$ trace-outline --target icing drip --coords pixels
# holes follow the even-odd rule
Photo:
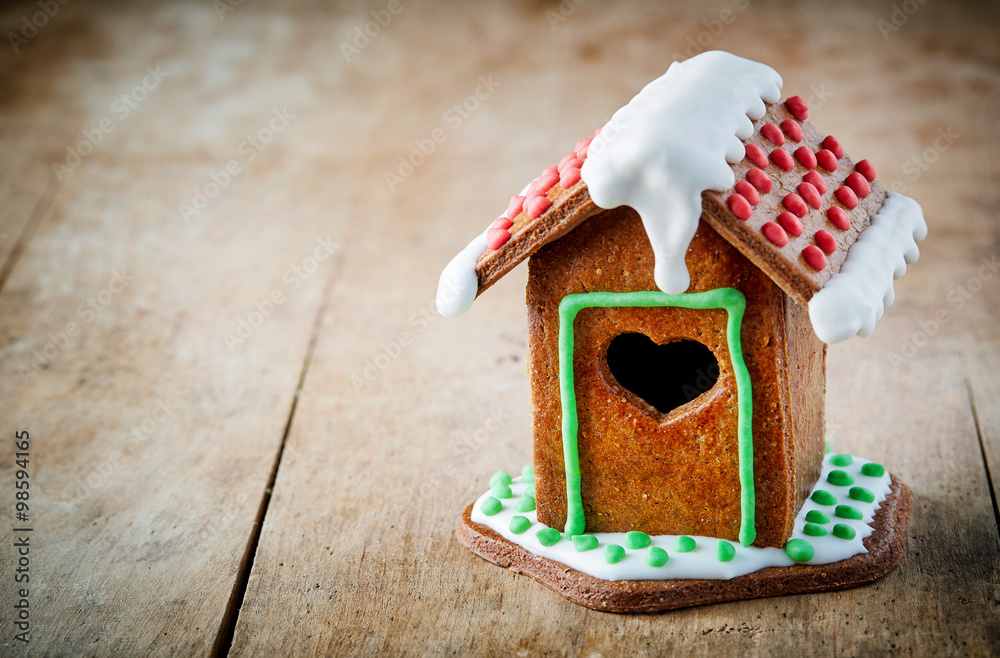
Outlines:
[[[792,536],[784,549],[744,546],[709,537],[652,536],[638,543],[626,533],[596,533],[556,538],[555,530],[537,522],[537,512],[520,514],[531,525],[525,529],[521,521],[514,524],[519,533],[510,529],[516,503],[529,485],[517,477],[511,485],[513,499],[503,501],[493,514],[483,513],[484,503],[494,499],[488,491],[473,506],[472,521],[488,526],[505,538],[539,555],[604,580],[730,579],[773,566],[790,566],[799,562],[816,565],[834,563],[867,551],[862,543],[873,531],[870,525],[877,510],[890,491],[890,477],[881,466],[855,457],[848,466],[837,466],[833,460],[839,455],[827,455],[815,491],[823,494],[808,498],[796,518]],[[869,503],[851,496],[852,487],[829,483],[828,477],[835,470],[843,470],[872,496]]]
[[[468,311],[475,299],[478,292],[478,277],[476,271],[476,264],[487,244],[488,230],[478,236],[449,263],[440,276],[436,299],[436,308],[441,315],[447,317],[456,317]]]
[[[889,192],[885,203],[872,220],[871,224],[851,247],[846,260],[841,268],[810,301],[808,306],[811,323],[816,334],[825,343],[832,344],[856,335],[869,336],[884,311],[894,300],[893,280],[904,276],[907,264],[917,261],[919,250],[916,243],[926,237],[927,229],[922,210],[916,201],[898,193]]]
[[[720,51],[710,51],[671,66],[665,74],[645,87],[629,104],[619,110],[590,145],[589,154],[581,172],[595,204],[606,209],[628,204],[641,216],[655,255],[654,279],[659,288],[670,295],[684,293],[691,283],[684,259],[702,212],[702,192],[708,189],[724,191],[734,186],[735,176],[729,164],[738,162],[746,155],[743,141],[753,134],[752,120],[765,115],[765,104],[779,101],[782,78],[770,67]]]

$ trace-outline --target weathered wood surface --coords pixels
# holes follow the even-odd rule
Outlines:
[[[802,8],[753,1],[663,6],[637,2],[623,5],[536,3],[494,8],[472,3],[407,3],[348,63],[341,49],[386,3],[348,9],[243,3],[220,17],[211,3],[66,5],[19,51],[0,54],[0,263],[0,413],[5,437],[24,427],[33,433],[32,653],[108,655],[226,652],[243,655],[354,654],[837,654],[985,655],[1000,652],[1000,541],[995,500],[1000,482],[1000,273],[988,267],[1000,253],[1000,52],[997,9],[927,2],[892,31],[893,3],[840,3]],[[530,456],[522,268],[508,274],[460,320],[439,319],[432,304],[439,269],[529,181],[701,38],[701,47],[726,49],[770,63],[784,75],[786,93],[807,97],[816,126],[839,137],[853,156],[875,161],[882,181],[899,181],[923,204],[932,230],[919,262],[897,286],[897,300],[872,337],[835,346],[829,355],[828,436],[834,445],[886,463],[917,495],[908,553],[899,569],[877,585],[845,592],[725,604],[655,616],[617,616],[579,608],[538,584],[477,559],[453,538],[458,515],[497,468],[518,469]],[[61,182],[50,167],[106,116],[115,130]],[[232,159],[241,172],[188,224],[178,208]],[[276,288],[286,300],[232,352],[223,336]],[[285,105],[295,117],[250,163],[237,149]],[[110,104],[158,65],[170,74],[122,119]],[[282,274],[305,261],[327,236],[340,247],[294,292]],[[176,409],[110,463],[124,433],[156,412],[160,400]],[[88,321],[79,306],[108,286],[116,269],[134,278]],[[30,361],[70,321],[81,331],[35,372]],[[411,173],[396,167],[439,128],[444,137]],[[39,8],[25,1],[0,11],[4,36]],[[4,605],[0,653],[22,653]],[[0,448],[2,491],[13,491],[12,445]],[[452,108],[480,91],[467,114]],[[5,492],[0,519],[14,525]],[[0,552],[5,575],[12,552]],[[386,171],[405,175],[390,186]]]

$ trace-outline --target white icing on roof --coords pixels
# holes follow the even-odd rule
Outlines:
[[[684,293],[691,283],[685,262],[686,252],[697,229],[702,210],[702,194],[706,189],[725,191],[733,186],[736,178],[729,164],[739,162],[746,152],[742,140],[753,135],[752,119],[758,119],[766,113],[765,104],[780,101],[781,77],[768,66],[719,51],[710,51],[671,66],[666,73],[646,86],[629,104],[619,110],[592,143],[581,173],[596,206],[607,209],[627,204],[639,213],[655,254],[654,278],[657,286],[668,294]]]
[[[436,308],[441,315],[447,317],[457,317],[468,311],[475,300],[478,290],[478,278],[476,272],[476,264],[479,257],[487,246],[487,233],[486,230],[470,242],[471,243],[452,259],[441,274],[436,297]]]
[[[884,311],[894,300],[893,280],[902,277],[905,273],[907,264],[915,262],[920,255],[916,242],[926,238],[927,228],[921,207],[916,201],[898,193],[889,192],[885,203],[872,220],[871,224],[851,247],[840,271],[828,280],[821,291],[814,295],[808,305],[810,319],[816,334],[824,343],[833,344],[855,335],[866,336],[870,335]]]

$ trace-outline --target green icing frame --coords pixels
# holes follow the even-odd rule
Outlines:
[[[568,537],[583,534],[586,526],[582,501],[578,438],[578,420],[573,367],[575,318],[582,309],[597,307],[676,307],[692,309],[723,309],[727,311],[727,342],[736,381],[738,417],[737,431],[739,471],[741,490],[741,525],[739,537],[741,545],[750,546],[755,539],[755,501],[753,469],[752,412],[752,395],[751,380],[742,355],[741,330],[746,304],[745,295],[733,288],[721,288],[709,291],[671,295],[657,290],[625,293],[597,292],[566,295],[561,301],[559,307],[559,360],[562,419],[562,436],[567,499],[567,520],[564,533]]]

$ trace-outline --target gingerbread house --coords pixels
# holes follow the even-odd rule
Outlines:
[[[781,78],[769,66],[712,51],[675,65],[641,92],[592,137],[583,140],[510,200],[507,210],[446,267],[438,289],[438,310],[448,317],[466,311],[475,298],[522,261],[528,260],[527,306],[533,440],[532,460],[537,522],[571,536],[605,533],[711,537],[761,547],[785,547],[799,512],[819,478],[824,458],[825,344],[870,333],[893,296],[892,283],[918,255],[916,244],[927,232],[918,204],[881,187],[871,162],[849,158],[837,139],[808,123],[809,110],[801,97],[780,98]]]

